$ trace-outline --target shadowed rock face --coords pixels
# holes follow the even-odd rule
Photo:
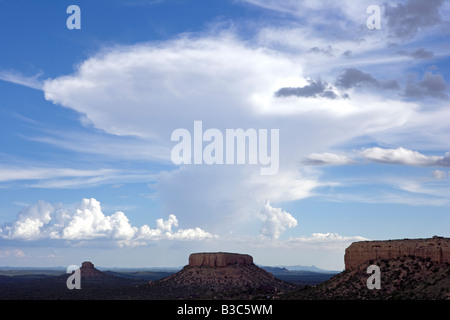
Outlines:
[[[220,267],[224,267],[230,265],[253,265],[253,259],[251,255],[244,254],[217,252],[211,253],[194,253],[189,256],[189,266],[201,266]]]
[[[91,268],[94,268],[94,264],[88,261],[84,261],[86,262],[82,262],[82,267],[85,268],[89,268],[87,269]]]
[[[364,241],[352,243],[345,251],[345,256],[344,258],[346,270],[353,269],[366,262],[379,258],[389,259],[393,258],[397,258],[405,256],[413,256],[420,257],[425,259],[429,258],[433,261],[439,263],[450,263],[450,238],[437,237],[425,239],[407,239],[399,240],[377,241]]]
[[[82,278],[83,277],[103,277],[106,275],[94,267],[94,264],[88,261],[84,261],[86,262],[82,262],[82,265],[80,269]]]

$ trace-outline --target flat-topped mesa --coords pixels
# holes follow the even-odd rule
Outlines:
[[[201,266],[220,267],[224,267],[230,265],[253,265],[253,260],[252,256],[246,254],[242,254],[221,252],[213,252],[209,253],[194,253],[189,256],[189,266]]]
[[[367,241],[355,242],[346,248],[344,260],[345,262],[345,269],[347,270],[355,268],[366,262],[380,258],[384,259],[399,258],[405,256],[414,256],[426,259],[428,258],[437,263],[450,263],[450,238],[447,238],[434,236],[433,238],[421,239],[406,239],[398,240],[376,241]]]
[[[89,261],[84,261],[86,262],[82,262],[82,267],[87,269],[94,268],[94,264]]]

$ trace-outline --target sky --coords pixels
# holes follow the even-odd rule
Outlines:
[[[327,270],[343,270],[345,248],[355,241],[450,236],[450,3],[442,0],[370,1],[219,0],[142,0],[120,1],[0,0],[0,266],[68,266],[91,260],[98,267],[170,267],[187,265],[189,253],[219,251],[251,254],[258,265],[314,265]],[[243,150],[228,132],[240,131],[249,135]]]

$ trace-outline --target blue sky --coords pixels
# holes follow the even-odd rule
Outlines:
[[[450,236],[450,142],[449,3],[442,1],[336,1],[250,0],[218,1],[171,0],[99,1],[22,1],[0,1],[0,265],[23,266],[66,266],[88,260],[100,266],[183,266],[190,253],[200,251],[231,251],[251,254],[257,263],[268,265],[315,265],[328,269],[342,270],[344,250],[353,240]],[[194,121],[202,121],[204,129],[279,129],[279,171],[273,175],[260,175],[260,165],[245,164],[175,165],[171,158],[171,133],[181,127],[193,133]],[[67,6],[74,4],[81,8],[81,30],[66,28]],[[380,7],[381,29],[368,30],[366,7],[375,4]]]

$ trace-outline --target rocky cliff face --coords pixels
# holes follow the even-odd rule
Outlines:
[[[356,268],[364,263],[368,263],[369,260],[374,260],[378,258],[388,259],[399,258],[405,256],[414,256],[426,259],[428,258],[437,263],[450,263],[450,238],[437,237],[436,236],[432,238],[422,239],[408,239],[398,240],[376,241],[364,241],[352,243],[345,251],[345,255],[344,259],[345,263],[345,269],[348,270]]]
[[[248,266],[253,265],[253,259],[251,255],[244,254],[217,252],[211,253],[194,253],[189,256],[189,266],[199,266],[220,267],[224,267],[230,265],[237,265]]]

